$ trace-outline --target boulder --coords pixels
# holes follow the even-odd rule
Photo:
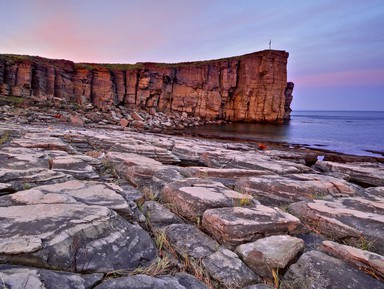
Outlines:
[[[352,198],[341,198],[330,201],[322,200],[303,201],[289,205],[289,212],[300,218],[302,222],[306,224],[317,232],[341,242],[345,242],[352,245],[365,247],[369,244],[370,250],[380,254],[384,254],[384,200],[380,198],[373,198],[356,197]]]
[[[212,278],[218,281],[222,284],[224,288],[241,288],[247,285],[261,282],[260,276],[258,276],[243,263],[236,254],[229,250],[225,249],[221,249],[221,250],[203,259],[202,262],[205,270],[210,274]]]
[[[372,288],[384,288],[384,286],[382,282],[355,268],[343,261],[327,255],[318,251],[311,251],[304,254],[299,258],[298,262],[290,266],[283,279],[282,282],[287,288],[296,289],[326,289],[330,288],[335,289],[343,289],[347,288],[351,289]]]
[[[122,269],[133,269],[139,266],[148,264],[156,256],[156,250],[153,242],[148,234],[138,226],[133,225],[129,223],[114,212],[106,208],[98,206],[89,206],[81,204],[39,204],[35,205],[14,206],[1,208],[0,213],[1,222],[0,227],[0,262],[10,262],[15,264],[26,265],[76,272],[107,272]]]
[[[219,244],[214,240],[205,234],[193,225],[183,224],[174,224],[166,227],[165,230],[165,234],[169,242],[179,255],[184,256],[189,256],[197,259],[201,258],[206,257],[215,252],[219,249]]]
[[[166,185],[161,192],[160,196],[163,202],[171,204],[171,209],[177,210],[178,214],[179,214],[186,218],[196,221],[197,218],[200,218],[207,209],[225,207],[239,206],[252,204],[253,200],[249,195],[246,195],[227,188],[221,183],[211,181],[207,179],[193,178],[189,178],[178,181],[175,181]]]
[[[272,269],[276,273],[279,269],[284,270],[289,263],[298,255],[298,253],[304,249],[304,240],[287,235],[279,235],[277,236],[272,236],[260,239],[254,242],[240,245],[236,248],[236,252],[249,268],[250,268],[258,275],[269,279],[273,279]]]
[[[299,219],[289,214],[284,212],[277,208],[272,208],[261,205],[257,205],[251,208],[241,207],[231,207],[206,210],[203,215],[202,222],[203,227],[215,237],[220,242],[232,247],[270,235],[275,235],[295,233],[302,229],[302,225]]]

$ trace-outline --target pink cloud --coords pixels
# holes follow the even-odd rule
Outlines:
[[[294,77],[293,81],[303,87],[321,87],[350,86],[359,86],[384,85],[384,69],[369,69],[365,70],[351,70],[347,71],[331,72]]]

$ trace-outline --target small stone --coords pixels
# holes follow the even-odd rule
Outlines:
[[[80,116],[76,115],[71,115],[70,118],[70,123],[74,126],[82,127],[84,126],[84,122],[82,118]]]
[[[129,123],[129,121],[127,119],[123,118],[121,119],[120,120],[120,125],[123,127],[127,127]]]

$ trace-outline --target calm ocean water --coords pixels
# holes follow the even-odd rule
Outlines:
[[[379,156],[379,155],[368,151],[384,151],[384,112],[370,111],[294,111],[291,115],[291,121],[287,124],[282,125],[266,124],[231,124],[219,126],[211,126],[196,128],[199,132],[209,135],[217,135],[229,137],[234,137],[259,141],[285,142],[295,144],[303,144],[310,147],[330,150],[349,154]]]

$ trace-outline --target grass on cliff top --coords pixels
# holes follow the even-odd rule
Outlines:
[[[44,66],[47,65],[51,65],[59,67],[72,66],[73,66],[73,62],[68,60],[60,59],[51,59],[38,56],[21,55],[13,54],[0,54],[0,61],[4,61],[12,63],[30,62],[35,64]]]

